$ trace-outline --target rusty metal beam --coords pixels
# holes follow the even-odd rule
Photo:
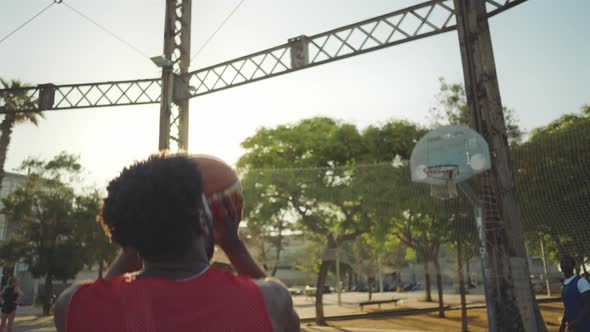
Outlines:
[[[174,75],[174,101],[200,96],[300,70],[363,54],[451,31],[457,29],[453,0],[431,0],[383,15],[308,37],[304,36],[291,39],[287,43],[208,67],[196,70],[183,75]],[[21,89],[14,91],[7,89],[0,90],[0,115],[12,111],[7,109],[5,99],[12,93],[24,94],[36,102],[37,108],[13,110],[17,112],[44,110],[53,110],[160,103],[161,78],[150,79],[63,85],[48,85]],[[487,17],[494,16],[527,0],[486,0]],[[40,103],[41,99],[54,101],[52,104]],[[44,98],[40,98],[42,89]]]

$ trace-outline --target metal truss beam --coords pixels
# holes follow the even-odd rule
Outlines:
[[[174,98],[176,102],[308,68],[451,31],[456,30],[456,15],[453,0],[431,0],[387,14],[308,37],[302,36],[291,39],[287,43],[212,66],[185,73],[174,74]],[[131,105],[160,103],[161,79],[153,79],[66,85],[46,85],[16,90],[0,89],[0,114],[7,113],[6,98],[13,93],[23,94],[31,98],[38,107],[34,109],[18,109],[17,112]],[[487,16],[492,17],[527,0],[486,0]],[[54,99],[51,91],[55,91]]]
[[[177,96],[183,87],[187,87],[187,76],[190,64],[190,43],[192,0],[167,0],[164,38],[164,58],[170,61],[169,65],[163,67],[162,76],[162,94],[160,112],[159,150],[169,150],[173,146],[179,150],[188,150],[188,136],[189,96]]]

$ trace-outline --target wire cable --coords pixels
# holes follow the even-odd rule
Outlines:
[[[138,48],[132,44],[121,37],[120,37],[114,32],[105,27],[88,16],[72,6],[65,2],[62,2],[65,6],[80,16],[96,26],[111,36],[127,46],[139,54],[151,61],[149,56]]]
[[[17,32],[35,19],[42,14],[52,6],[55,4],[55,1],[51,2],[51,3],[25,22],[15,29],[1,39],[0,40],[0,44],[6,40],[15,33]]]
[[[240,0],[240,1],[233,9],[229,14],[220,24],[217,28],[191,57],[191,61],[198,56],[209,43],[223,27],[236,12],[241,6],[245,1],[246,0]]]

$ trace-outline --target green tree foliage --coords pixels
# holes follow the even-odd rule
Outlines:
[[[42,113],[37,111],[15,112],[19,110],[35,109],[37,101],[30,97],[25,90],[19,89],[28,86],[17,80],[14,80],[10,82],[0,79],[0,83],[4,89],[15,89],[10,92],[3,93],[2,97],[5,105],[2,109],[9,112],[4,115],[4,119],[0,123],[0,190],[5,173],[4,167],[13,129],[16,124],[25,123],[31,123],[37,126],[39,119],[43,117]]]
[[[49,314],[52,303],[52,296],[46,296],[53,294],[53,281],[72,279],[90,261],[97,250],[96,242],[90,242],[92,227],[96,225],[97,195],[78,197],[75,192],[72,183],[79,178],[81,167],[76,157],[62,152],[51,160],[29,159],[22,163],[20,170],[28,174],[23,185],[2,200],[4,207],[3,212],[9,221],[14,224],[14,230],[2,247],[17,248],[12,252],[13,257],[20,257],[27,266],[35,278],[44,277],[45,286],[42,298],[44,314]]]
[[[590,174],[587,170],[590,166],[590,106],[584,106],[580,114],[567,114],[543,127],[532,130],[530,140],[513,150],[513,157],[516,176],[518,194],[521,201],[525,228],[528,237],[538,242],[538,233],[544,234],[552,257],[568,254],[581,258],[590,256],[590,242],[586,231],[588,202],[590,195]]]
[[[270,188],[257,181],[256,176],[241,176],[242,179],[241,184],[245,199],[243,215],[248,225],[246,230],[247,234],[246,238],[249,245],[255,248],[259,256],[258,259],[263,262],[268,266],[271,260],[269,256],[273,256],[270,273],[274,276],[279,266],[281,252],[286,243],[285,233],[293,230],[293,224],[284,216],[288,211],[288,201],[274,197],[273,193],[268,191]],[[269,247],[273,247],[275,251],[271,254],[269,251]]]
[[[440,91],[436,97],[437,105],[431,109],[431,113],[434,126],[451,125],[449,124],[458,125],[471,126],[472,122],[472,118],[467,105],[467,101],[464,86],[458,83],[447,83],[444,78],[440,78]],[[505,119],[508,140],[511,145],[516,144],[521,142],[524,136],[524,132],[520,127],[518,123],[518,119],[514,111],[504,106],[503,111]]]
[[[371,126],[361,133],[353,124],[341,123],[328,118],[319,117],[303,120],[296,124],[260,129],[241,144],[246,152],[239,160],[238,167],[241,172],[245,198],[254,200],[246,202],[246,223],[259,224],[256,215],[270,221],[274,218],[295,220],[296,229],[322,236],[326,251],[332,252],[346,242],[368,232],[374,222],[375,211],[367,209],[367,202],[374,194],[374,182],[365,182],[361,173],[363,169],[354,166],[386,161],[391,162],[396,155],[408,158],[415,143],[422,133],[422,129],[404,121],[393,121],[380,126]],[[319,270],[317,285],[322,288],[333,257],[325,255]],[[322,294],[319,290],[316,294],[316,315],[319,323],[323,323]]]
[[[75,202],[73,209],[73,218],[77,224],[77,240],[81,242],[85,264],[89,267],[93,267],[98,264],[98,278],[102,278],[105,267],[114,259],[117,253],[117,247],[112,244],[101,224],[97,220],[100,210],[101,201],[100,194],[96,190],[89,193],[77,196]]]
[[[1,97],[5,103],[1,110],[8,111],[0,123],[0,191],[5,174],[5,164],[9,146],[11,141],[11,137],[13,129],[16,124],[27,123],[38,124],[38,120],[44,116],[39,112],[22,112],[18,113],[14,110],[23,110],[35,108],[36,100],[32,99],[25,91],[18,88],[26,87],[26,85],[16,79],[10,82],[0,79],[0,87],[6,89],[15,89],[7,93],[3,93]],[[5,271],[11,271],[14,266],[14,263],[7,263],[3,266]]]
[[[363,228],[360,224],[365,221],[359,213],[361,198],[354,194],[347,193],[345,189],[348,185],[348,176],[345,169],[340,167],[354,162],[362,149],[362,137],[354,125],[342,124],[327,118],[312,118],[293,125],[281,126],[273,129],[261,128],[254,136],[247,138],[241,145],[247,151],[239,160],[238,167],[243,176],[244,196],[256,197],[257,201],[252,211],[262,211],[260,204],[268,206],[272,217],[277,209],[293,214],[300,227],[324,237],[327,242],[328,249],[335,249],[340,242],[353,238],[362,233]],[[316,313],[319,323],[324,324],[321,287],[325,282],[328,269],[328,261],[324,260],[318,275],[318,288],[316,300]],[[283,168],[282,172],[276,171],[277,167]],[[286,173],[284,169],[293,170]]]

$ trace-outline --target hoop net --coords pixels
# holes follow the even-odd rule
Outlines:
[[[458,171],[458,167],[455,165],[439,165],[427,167],[425,171],[429,179],[431,179],[431,196],[440,199],[448,199],[457,197],[458,193],[456,183],[456,178]]]

